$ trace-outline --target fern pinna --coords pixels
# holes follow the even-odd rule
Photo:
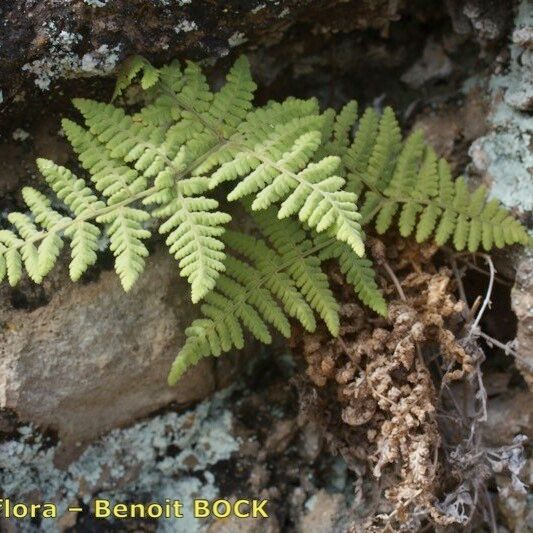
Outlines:
[[[169,252],[176,258],[180,274],[190,282],[192,302],[201,302],[201,315],[186,331],[187,339],[170,372],[169,381],[174,384],[198,359],[243,347],[246,330],[262,342],[271,342],[271,328],[288,337],[292,318],[308,330],[314,330],[318,316],[334,336],[339,332],[338,306],[321,264],[334,259],[362,302],[383,316],[388,309],[376,283],[371,261],[365,256],[363,225],[374,224],[379,234],[385,232],[396,219],[401,235],[414,233],[419,242],[432,237],[441,245],[452,237],[458,250],[530,242],[526,230],[481,187],[471,195],[463,178],[453,181],[446,161],[439,160],[417,132],[403,141],[396,118],[388,107],[381,115],[369,108],[359,118],[357,102],[350,102],[338,114],[329,109],[321,113],[317,101],[289,98],[282,103],[270,102],[260,108],[253,105],[254,84],[246,58],[240,58],[230,71],[224,86],[214,94],[197,64],[189,62],[183,67],[176,62],[158,69],[138,56],[128,61],[118,78],[113,100],[139,77],[144,105],[134,114],[116,105],[81,99],[73,100],[85,122],[84,126],[65,119],[62,127],[90,180],[48,160],[38,159],[38,167],[56,198],[28,186],[21,191],[28,210],[7,215],[12,227],[0,230],[0,278],[15,286],[24,271],[38,284],[54,266],[65,240],[71,241],[70,276],[75,281],[97,260],[97,251],[108,246],[115,258],[115,268],[125,290],[129,290],[142,272],[149,252],[146,243],[154,228],[165,235]],[[225,192],[229,202],[241,202],[253,223],[252,234],[227,228],[231,218],[218,204],[215,188]]]

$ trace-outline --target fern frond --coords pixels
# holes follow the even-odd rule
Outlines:
[[[379,118],[376,112],[371,108],[367,108],[361,118],[353,142],[343,157],[344,164],[348,171],[348,183],[346,189],[359,195],[363,187],[363,183],[362,179],[366,174],[368,163],[375,145],[375,140],[377,135],[379,123]]]
[[[98,227],[88,221],[89,219],[105,226],[110,239],[110,248],[115,257],[115,268],[126,291],[130,290],[144,268],[144,259],[149,253],[143,241],[150,237],[150,232],[142,227],[151,216],[144,211],[119,203],[143,190],[141,186],[125,195],[123,190],[117,190],[109,181],[107,173],[114,169],[107,164],[103,169],[92,174],[96,185],[109,195],[111,206],[99,200],[82,179],[75,176],[68,170],[49,161],[40,159],[38,165],[48,183],[57,195],[76,215],[76,219],[65,225],[65,234],[71,238],[72,260],[70,271],[72,279],[79,279],[84,270],[95,262],[99,233]],[[84,140],[90,144],[85,133],[72,124],[67,124],[67,129],[74,141],[74,145],[79,148]],[[88,157],[87,152],[80,149],[80,157],[93,172],[95,167],[88,162],[96,161],[94,154],[92,159]],[[103,150],[101,160],[96,165],[109,163]]]
[[[191,327],[186,330],[187,341],[175,360],[169,375],[169,383],[175,383],[189,367],[203,357],[216,356],[233,348],[241,348],[244,343],[244,330],[248,330],[254,337],[264,343],[271,343],[268,323],[287,338],[290,334],[289,316],[295,318],[309,331],[315,331],[316,323],[313,311],[324,320],[332,335],[337,335],[339,330],[339,306],[329,286],[328,279],[320,266],[322,259],[317,256],[318,249],[295,222],[278,220],[274,217],[275,211],[272,209],[253,214],[253,218],[262,234],[270,241],[271,247],[264,241],[239,232],[227,231],[224,236],[224,240],[230,249],[242,259],[229,254],[226,259],[226,271],[219,279],[214,291],[208,294],[201,309],[203,317],[194,321]],[[337,243],[356,257],[350,247],[343,243]]]
[[[158,81],[159,75],[159,71],[155,68],[144,58],[140,56],[133,56],[126,60],[118,72],[115,88],[112,98],[113,100],[122,94],[125,89],[131,84],[136,76],[142,71],[143,73],[141,80],[141,87],[146,90],[153,86]]]
[[[142,239],[148,239],[151,235],[149,231],[143,228],[143,223],[149,219],[150,215],[142,210],[124,206],[97,217],[96,222],[107,224],[107,231],[110,238],[110,249],[115,257],[115,268],[120,278],[125,291],[129,291],[141,273],[144,269],[144,259],[149,253]]]
[[[235,63],[227,75],[226,82],[222,89],[215,94],[213,99],[212,104],[209,108],[209,113],[215,122],[215,129],[217,123],[220,124],[221,132],[222,136],[226,138],[233,134],[241,123],[245,120],[246,116],[251,109],[255,90],[257,86],[253,81],[251,74],[249,62],[245,56],[241,56]]]
[[[244,330],[248,331],[257,339],[266,344],[271,342],[269,325],[287,338],[291,333],[288,317],[296,318],[308,331],[314,331],[316,324],[313,309],[329,321],[328,326],[338,332],[338,317],[334,318],[329,313],[336,313],[336,304],[327,285],[327,278],[315,277],[318,259],[307,262],[307,257],[311,256],[310,244],[296,234],[297,251],[285,249],[275,230],[272,235],[280,250],[271,248],[263,241],[241,233],[229,231],[224,236],[225,242],[242,260],[230,254],[226,259],[226,272],[219,277],[215,290],[207,295],[201,309],[203,317],[194,321],[186,331],[187,340],[172,366],[168,379],[170,384],[176,383],[187,369],[204,356],[217,356],[234,348],[241,349],[244,344]],[[307,285],[309,273],[312,277],[311,286]]]
[[[287,270],[290,262],[286,256],[281,255],[271,248],[262,240],[238,232],[228,231],[224,239],[230,249],[251,263],[262,277],[254,279],[254,283],[260,283],[280,302],[288,316],[295,318],[309,331],[314,331],[316,327],[316,322],[311,303],[307,297],[298,290],[297,283]],[[229,272],[234,272],[235,258],[230,255],[227,259]]]
[[[214,96],[207,92],[205,80],[193,64],[188,64],[184,74],[192,82],[186,82],[177,93],[162,84],[161,90],[174,99],[188,131],[194,123],[193,144],[185,144],[186,161],[191,161],[191,149],[196,157],[196,147],[200,145],[204,152],[211,151],[210,157],[192,171],[195,177],[211,171],[211,189],[223,182],[239,179],[239,183],[227,196],[231,202],[249,195],[257,195],[252,209],[267,209],[271,204],[282,202],[280,216],[299,215],[300,219],[320,232],[332,227],[338,239],[348,243],[359,255],[365,253],[356,205],[356,196],[343,190],[344,180],[333,174],[334,167],[330,164],[311,163],[321,143],[324,118],[317,113],[316,107],[292,99],[288,105],[292,112],[282,120],[272,121],[272,115],[280,111],[280,106],[269,106],[262,112],[248,112],[255,87],[250,75],[248,61],[239,59],[229,74],[227,86]],[[179,136],[173,126],[168,130],[181,139],[186,130],[178,124]],[[352,104],[341,117],[344,122],[354,110]],[[190,87],[194,87],[195,95],[194,102],[189,93]],[[338,129],[338,136],[346,125],[341,123]],[[208,113],[200,103],[204,102],[210,108]],[[223,138],[220,148],[215,144]]]
[[[228,194],[228,200],[233,201],[255,194],[252,210],[266,209],[272,205],[281,202],[278,214],[278,218],[284,218],[297,214],[300,220],[320,232],[330,228],[338,239],[348,243],[358,255],[363,255],[364,249],[359,221],[360,216],[356,208],[356,195],[343,190],[344,179],[334,174],[340,163],[339,158],[334,156],[326,157],[315,163],[312,160],[321,143],[321,133],[319,128],[299,135],[287,149],[287,141],[294,135],[295,125],[305,123],[301,118],[278,127],[262,143],[258,143],[255,135],[250,139],[244,138],[231,144],[243,151],[231,161],[222,164],[212,176],[212,188],[224,181],[230,181],[240,178],[240,183]],[[307,125],[312,127],[313,122],[308,121]]]
[[[292,98],[253,108],[255,87],[246,58],[237,59],[220,90],[212,91],[198,64],[187,62],[183,69],[178,61],[157,69],[142,57],[133,57],[121,68],[113,99],[138,79],[145,103],[133,114],[118,106],[85,99],[73,100],[86,126],[65,119],[62,126],[87,176],[87,180],[52,162],[40,158],[36,163],[56,199],[29,187],[22,191],[27,210],[8,214],[9,228],[0,230],[0,277],[15,286],[25,269],[32,280],[40,283],[56,262],[66,239],[71,241],[70,277],[76,281],[97,259],[97,250],[108,246],[115,256],[115,268],[125,289],[129,291],[144,269],[152,226],[166,236],[166,244],[191,288],[192,302],[203,300],[202,315],[186,331],[187,340],[172,368],[169,381],[174,382],[199,358],[243,347],[246,331],[264,343],[270,342],[272,329],[288,337],[293,319],[312,332],[319,316],[334,336],[339,332],[339,308],[322,267],[325,260],[335,260],[362,302],[383,316],[387,307],[376,282],[371,261],[365,257],[363,225],[373,223],[380,234],[397,224],[401,236],[415,235],[419,243],[432,237],[440,245],[451,239],[457,249],[477,250],[531,241],[525,228],[481,187],[471,193],[464,178],[453,180],[448,166],[416,132],[402,140],[398,121],[389,107],[381,115],[368,108],[358,121],[358,103],[351,101],[338,113],[331,109],[321,113],[317,101]],[[231,217],[221,210],[212,190],[224,187],[228,200],[245,202],[260,238],[225,229]]]
[[[18,238],[15,233],[8,230],[0,230],[0,259],[1,266],[0,270],[2,274],[0,280],[3,280],[6,275],[9,283],[12,287],[16,286],[20,280],[23,272],[22,265],[22,258],[19,250],[24,245],[24,241]]]
[[[361,210],[363,225],[374,221],[377,232],[381,234],[388,230],[396,218],[400,234],[405,237],[415,233],[417,241],[421,242],[433,236],[437,244],[441,245],[452,238],[455,249],[460,250],[466,248],[473,252],[482,247],[488,251],[494,245],[498,247],[513,243],[526,244],[531,241],[527,230],[506,210],[495,200],[488,200],[486,188],[480,187],[471,194],[463,177],[453,181],[448,165],[444,159],[438,160],[433,150],[426,146],[421,132],[415,132],[402,142],[398,123],[391,109],[387,107],[379,120],[374,110],[367,109],[362,117],[353,143],[341,159],[348,175],[347,189],[359,192],[363,199]]]
[[[250,237],[240,234],[236,235],[229,232],[226,236],[243,256],[251,258],[254,264],[250,264],[231,256],[227,257],[226,272],[219,277],[215,290],[209,293],[201,307],[203,318],[194,320],[186,330],[186,342],[173,363],[168,378],[169,384],[175,384],[190,366],[194,365],[203,357],[219,355],[234,348],[241,349],[244,345],[244,330],[250,331],[251,335],[263,343],[268,344],[272,341],[269,324],[285,337],[290,336],[290,326],[287,316],[291,314],[301,320],[308,329],[314,328],[314,320],[310,320],[305,301],[298,293],[293,281],[282,272],[276,253],[265,253],[266,247]],[[287,293],[282,292],[284,288],[288,289]]]
[[[375,272],[372,261],[366,257],[359,257],[346,244],[332,241],[323,236],[317,236],[315,239],[315,246],[321,250],[318,253],[318,258],[322,262],[334,259],[338,261],[340,269],[346,280],[349,284],[353,286],[355,294],[364,304],[377,313],[382,316],[387,316],[388,308],[387,304],[377,284],[375,277]]]
[[[180,275],[187,278],[191,286],[193,303],[197,302],[213,289],[220,272],[225,270],[224,261],[225,257],[223,243],[219,238],[224,232],[224,225],[232,219],[228,214],[215,211],[219,204],[215,200],[203,197],[189,197],[182,194],[162,207],[154,211],[155,216],[168,219],[160,226],[159,233],[169,233],[166,242],[170,252],[179,261]]]
[[[193,302],[197,302],[213,288],[219,272],[224,270],[224,245],[219,238],[224,231],[223,227],[230,219],[229,215],[216,211],[217,202],[198,195],[208,189],[206,179],[177,180],[179,176],[189,171],[184,162],[184,151],[174,148],[176,131],[166,131],[166,140],[158,127],[137,125],[119,109],[116,113],[109,105],[78,100],[77,105],[85,116],[90,132],[71,123],[66,124],[67,133],[83,164],[91,173],[97,189],[110,196],[109,203],[118,204],[129,197],[142,195],[145,204],[159,204],[152,212],[153,217],[167,219],[160,227],[161,234],[171,232],[167,240],[170,251],[179,261],[181,275],[187,278],[191,284]],[[129,275],[123,274],[122,278],[132,284],[144,266],[145,251],[139,246],[128,247],[131,270]],[[143,239],[146,235],[139,224],[130,218],[127,226]],[[102,113],[109,114],[119,121],[105,123],[97,118]],[[144,194],[148,181],[153,179],[154,187]],[[126,164],[136,161],[133,169]],[[100,158],[96,158],[97,153],[103,154]],[[117,245],[114,250],[122,249]],[[123,216],[116,220],[125,220]]]
[[[254,220],[261,232],[270,242],[286,266],[286,271],[294,281],[312,308],[324,321],[333,336],[337,336],[339,329],[339,306],[329,286],[328,278],[320,266],[321,261],[317,255],[309,253],[314,247],[312,242],[301,227],[293,221],[281,221],[276,219],[274,210],[254,213]]]
[[[351,143],[351,134],[358,116],[358,105],[356,101],[352,100],[343,107],[339,113],[335,113],[335,111],[331,109],[326,110],[323,115],[325,120],[322,132],[322,137],[326,141],[319,152],[320,157],[324,157],[328,155],[336,155],[340,157],[345,155]]]

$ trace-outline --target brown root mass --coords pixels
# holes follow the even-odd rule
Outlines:
[[[377,240],[370,244],[376,265],[383,267],[382,287],[391,300],[387,319],[375,317],[358,303],[338,272],[330,273],[342,301],[340,335],[333,340],[325,330],[310,334],[298,330],[293,337],[292,346],[305,357],[307,379],[300,381],[301,403],[309,418],[321,424],[331,448],[343,456],[360,477],[354,508],[357,517],[352,531],[416,531],[423,527],[470,523],[481,499],[487,496],[486,481],[492,476],[490,454],[502,452],[483,448],[480,425],[486,414],[484,390],[479,366],[485,357],[468,328],[470,317],[466,304],[453,294],[456,288],[451,269],[433,267],[434,247],[399,241],[385,250],[384,244]],[[482,512],[489,517],[493,516],[492,504],[487,497]]]

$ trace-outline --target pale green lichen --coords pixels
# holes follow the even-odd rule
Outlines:
[[[189,32],[195,30],[199,27],[197,25],[194,21],[190,21],[186,19],[185,19],[173,28],[176,33]]]
[[[469,153],[478,171],[489,178],[491,182],[491,196],[499,199],[506,206],[511,208],[515,207],[524,212],[531,211],[533,207],[533,155],[531,148],[533,125],[533,118],[530,113],[524,111],[533,100],[533,66],[519,59],[528,52],[528,39],[525,35],[533,35],[533,12],[529,9],[527,0],[521,3],[515,23],[514,42],[510,47],[511,53],[510,68],[506,73],[492,76],[489,86],[495,104],[489,119],[492,126],[492,132],[474,142]]]
[[[82,38],[81,34],[60,30],[52,20],[45,27],[45,33],[49,40],[49,48],[48,55],[44,57],[25,64],[21,69],[35,75],[35,83],[41,90],[49,90],[51,81],[61,78],[70,78],[97,75],[106,75],[113,71],[119,60],[120,44],[112,47],[106,44],[101,45],[96,49],[81,56],[74,52],[74,47],[81,42]]]
[[[239,447],[239,443],[232,433],[232,415],[225,402],[231,393],[231,389],[216,395],[185,414],[167,413],[127,428],[114,430],[87,448],[80,457],[65,470],[56,469],[53,460],[58,447],[46,445],[40,435],[27,425],[18,429],[19,437],[0,443],[0,484],[3,496],[24,501],[38,493],[40,500],[56,503],[60,515],[74,502],[80,501],[89,505],[94,494],[112,501],[162,501],[166,498],[179,499],[184,503],[184,518],[160,521],[160,531],[194,532],[199,530],[200,524],[191,515],[191,501],[194,496],[211,499],[218,495],[215,479],[208,469],[220,461],[228,459]],[[38,531],[57,531],[57,521],[43,519]],[[17,523],[17,530],[33,531],[38,529],[27,520]]]

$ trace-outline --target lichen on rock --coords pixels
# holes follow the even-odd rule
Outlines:
[[[492,196],[501,200],[504,205],[517,208],[524,213],[533,210],[533,154],[531,150],[533,119],[529,112],[533,103],[533,65],[530,46],[533,34],[533,12],[530,7],[530,3],[522,0],[515,24],[514,41],[510,47],[510,62],[509,71],[492,76],[489,87],[492,100],[492,110],[488,118],[492,126],[492,132],[474,142],[469,152],[475,168],[490,183]]]
[[[31,497],[57,504],[59,516],[64,515],[69,505],[78,504],[89,506],[93,495],[116,502],[131,501],[163,501],[167,498],[183,500],[184,517],[177,519],[161,519],[158,531],[192,532],[200,531],[199,523],[192,515],[192,499],[196,496],[211,499],[219,494],[215,478],[208,470],[216,464],[227,459],[239,449],[239,442],[232,432],[232,416],[225,401],[232,390],[227,390],[200,404],[194,409],[182,414],[171,412],[138,423],[124,430],[114,430],[89,446],[78,459],[62,471],[53,464],[58,445],[51,445],[31,426],[20,426],[17,436],[0,444],[0,484],[4,496],[24,501]],[[58,531],[55,521],[43,519],[37,528],[28,521],[16,522],[21,531]]]

